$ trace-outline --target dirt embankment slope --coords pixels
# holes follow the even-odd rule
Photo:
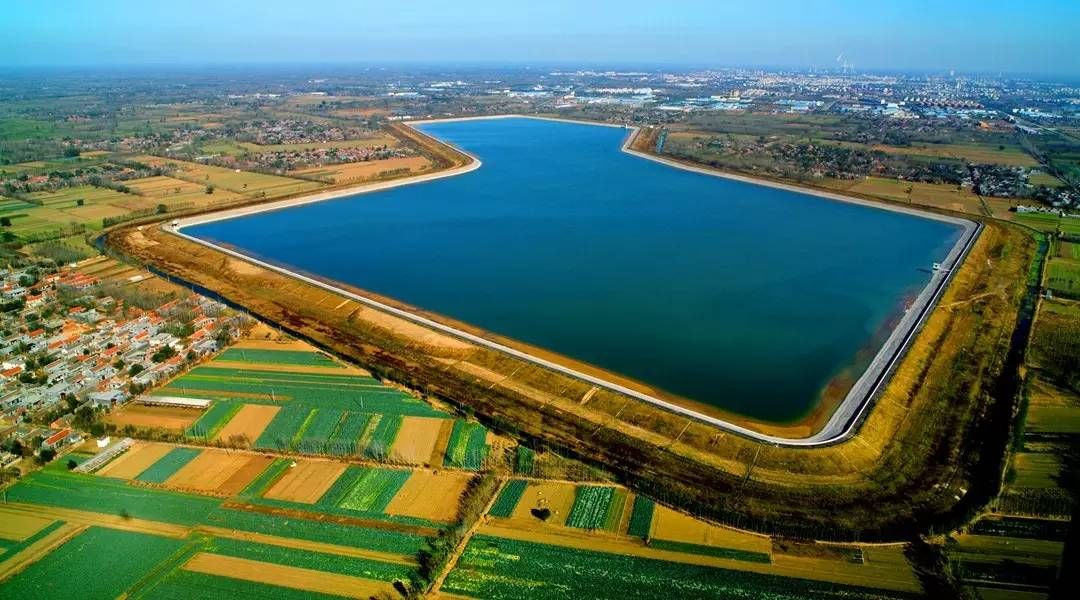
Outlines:
[[[1012,398],[994,398],[1002,370],[1024,290],[1025,274],[1035,251],[1033,242],[1019,231],[990,222],[942,300],[942,308],[931,317],[857,436],[834,446],[809,449],[778,448],[740,437],[604,389],[581,401],[591,386],[553,371],[405,322],[399,317],[343,301],[326,291],[153,228],[110,232],[108,244],[123,253],[206,288],[345,357],[361,363],[375,373],[467,408],[498,427],[607,466],[636,488],[694,512],[729,524],[792,535],[839,539],[903,538],[914,528],[940,523],[968,509],[1001,474],[978,459],[984,443],[1008,431]]]

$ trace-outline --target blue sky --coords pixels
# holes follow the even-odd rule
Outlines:
[[[0,25],[0,64],[12,66],[236,63],[420,63],[665,64],[830,67],[841,52],[859,69],[986,71],[1080,75],[1080,0],[964,0],[914,1],[845,0],[635,1],[582,0],[510,1],[367,1],[193,0],[168,2],[137,0],[5,0]]]

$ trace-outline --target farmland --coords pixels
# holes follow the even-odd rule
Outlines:
[[[479,598],[565,598],[568,594],[580,597],[650,598],[679,596],[690,597],[765,597],[781,599],[829,598],[842,597],[877,599],[914,597],[909,595],[841,585],[686,564],[674,564],[657,560],[477,535],[471,540],[455,570],[451,573],[442,589],[449,593]]]
[[[165,384],[157,394],[213,400],[212,406],[184,430],[189,441],[302,454],[332,456],[358,456],[371,460],[418,465],[433,464],[476,471],[487,455],[487,429],[479,424],[456,419],[412,395],[384,385],[361,370],[343,365],[308,347],[294,345],[283,348],[242,346],[228,349],[213,360]],[[141,419],[136,422],[148,428],[155,424],[152,419]],[[443,436],[444,429],[450,431],[448,439]]]

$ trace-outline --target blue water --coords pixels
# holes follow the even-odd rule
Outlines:
[[[620,373],[676,395],[760,419],[783,422],[799,419],[815,407],[826,382],[856,359],[907,298],[928,282],[931,262],[942,260],[961,232],[956,227],[931,220],[688,172],[625,154],[619,150],[626,130],[516,118],[425,124],[421,129],[471,152],[484,162],[480,169],[457,177],[191,227],[190,234],[238,247],[267,260],[335,279]]]

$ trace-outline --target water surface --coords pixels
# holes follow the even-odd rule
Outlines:
[[[961,233],[957,226],[912,216],[689,172],[628,155],[618,150],[627,133],[623,129],[516,118],[425,124],[419,128],[475,154],[484,162],[480,169],[460,176],[191,227],[186,233],[231,245],[269,261],[322,275],[600,366],[696,401],[768,421],[785,422],[800,419],[816,406],[823,386],[854,359],[903,303],[929,281],[928,266],[944,258]]]

